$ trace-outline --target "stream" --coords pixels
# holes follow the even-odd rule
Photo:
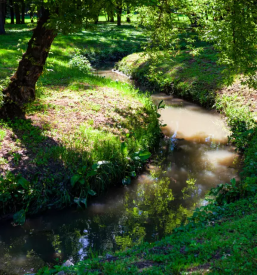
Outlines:
[[[197,105],[184,100],[163,94],[155,94],[152,98],[157,105],[162,99],[165,103],[166,107],[160,110],[162,123],[167,125],[162,128],[165,137],[161,141],[151,161],[142,173],[128,186],[109,189],[105,194],[93,199],[87,209],[70,208],[60,211],[50,211],[27,219],[24,225],[15,227],[8,223],[0,225],[0,275],[2,270],[9,271],[5,274],[16,274],[33,273],[39,268],[47,264],[59,264],[69,259],[74,263],[91,255],[111,253],[145,241],[152,242],[160,239],[169,233],[189,216],[196,207],[206,204],[205,195],[210,189],[220,183],[227,183],[233,178],[238,178],[239,157],[228,143],[227,137],[229,132],[221,116],[216,111],[203,109]],[[130,82],[128,78],[111,70],[96,71],[98,76],[109,77],[116,81],[123,81]]]

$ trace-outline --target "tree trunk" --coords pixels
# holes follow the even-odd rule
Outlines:
[[[117,7],[117,26],[121,26],[121,21],[122,11],[122,7]]]
[[[5,34],[5,1],[1,0],[0,1],[0,35]]]
[[[38,22],[40,18],[42,13],[42,7],[41,6],[37,6],[37,20]]]
[[[11,23],[12,24],[14,24],[14,11],[13,0],[9,0],[10,9]]]
[[[127,7],[127,23],[131,23],[130,14],[130,9],[131,8]]]
[[[112,23],[116,20],[114,20],[114,16],[112,15],[110,19],[110,23],[111,21]]]
[[[31,23],[34,23],[34,11],[31,11],[30,14]]]
[[[33,32],[32,38],[30,39],[26,53],[22,57],[17,70],[15,74],[11,77],[9,86],[3,91],[4,97],[4,104],[0,111],[0,116],[6,118],[12,118],[24,115],[25,108],[26,104],[30,102],[35,99],[35,85],[42,72],[52,43],[57,34],[52,30],[46,29],[44,25],[48,21],[49,17],[49,10],[42,10],[42,16]]]
[[[19,4],[15,3],[14,8],[15,10],[16,24],[20,24],[21,23],[20,18],[20,11]]]
[[[96,16],[94,20],[94,24],[98,24],[99,20],[99,16]]]
[[[22,15],[22,17],[21,24],[25,24],[25,5],[24,0],[21,0],[22,8],[21,7],[22,11],[21,9]]]

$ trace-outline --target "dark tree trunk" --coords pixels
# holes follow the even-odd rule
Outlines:
[[[14,24],[14,11],[13,0],[9,0],[10,9],[11,23],[12,24]]]
[[[117,7],[117,26],[121,26],[121,21],[122,11],[122,7]]]
[[[99,16],[97,16],[94,21],[94,24],[98,24],[99,20]]]
[[[130,14],[130,9],[131,8],[127,7],[127,23],[131,23]]]
[[[21,0],[22,10],[21,11],[22,15],[21,24],[25,24],[25,5],[24,0]]]
[[[41,16],[41,8],[39,5],[37,8],[37,18],[38,22]]]
[[[111,21],[112,23],[116,20],[114,20],[114,16],[112,15],[110,19],[110,23]]]
[[[49,10],[43,10],[42,15],[36,27],[33,32],[32,38],[30,39],[26,53],[22,57],[17,70],[15,74],[11,77],[9,86],[3,91],[4,97],[4,104],[0,111],[0,116],[6,118],[12,118],[24,115],[25,108],[26,104],[30,102],[35,99],[35,85],[42,72],[52,43],[57,34],[52,30],[44,28],[44,24],[49,20]]]
[[[31,23],[34,23],[34,11],[31,11],[30,14]]]
[[[15,10],[16,24],[20,24],[21,23],[20,18],[20,11],[19,4],[17,3],[15,3],[14,8]]]
[[[5,5],[5,1],[1,0],[0,1],[0,35],[5,34],[5,9],[6,9]]]

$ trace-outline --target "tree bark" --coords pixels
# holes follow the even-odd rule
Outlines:
[[[22,4],[21,9],[22,16],[21,23],[21,24],[25,24],[25,5],[24,0],[21,0],[21,6]]]
[[[31,10],[30,15],[31,23],[34,23],[34,12],[32,11]]]
[[[131,8],[127,7],[127,23],[131,23],[130,14],[130,9]]]
[[[99,16],[97,15],[94,20],[94,24],[98,24],[99,20]]]
[[[122,7],[117,7],[117,26],[121,26],[121,21],[122,11]]]
[[[36,27],[33,32],[32,38],[30,39],[26,53],[22,57],[17,70],[15,74],[11,77],[9,86],[3,91],[4,97],[4,104],[0,111],[0,116],[6,118],[13,118],[19,116],[23,116],[25,111],[25,105],[35,99],[35,86],[37,81],[42,73],[51,45],[57,33],[52,30],[45,28],[44,24],[48,21],[49,17],[49,10],[42,10],[42,15]]]
[[[20,24],[21,23],[20,18],[20,11],[19,4],[17,3],[15,3],[14,8],[15,10],[16,24]]]
[[[5,8],[6,10],[5,4],[5,0],[0,0],[0,35],[5,34]]]
[[[11,23],[12,24],[14,24],[14,11],[13,0],[9,0],[10,9]]]

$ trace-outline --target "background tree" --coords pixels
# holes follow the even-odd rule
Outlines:
[[[20,0],[21,2],[21,24],[25,24],[25,4],[24,0]]]
[[[3,117],[11,117],[20,116],[24,114],[25,107],[27,103],[35,99],[35,86],[38,79],[42,73],[52,43],[58,32],[67,33],[74,32],[81,28],[83,22],[86,18],[93,19],[99,11],[94,5],[93,1],[78,0],[74,2],[67,0],[61,0],[57,1],[51,0],[43,3],[41,10],[41,16],[36,28],[34,29],[32,37],[29,42],[27,50],[19,63],[16,73],[10,78],[10,82],[7,88],[3,91],[4,97],[4,103],[0,111],[0,115]]]
[[[0,35],[3,34],[5,34],[5,21],[6,5],[6,0],[0,0]]]
[[[187,47],[192,50],[192,45],[197,34],[197,39],[205,40],[212,44],[217,51],[219,58],[219,62],[226,65],[227,84],[231,84],[235,75],[244,74],[245,78],[245,83],[252,87],[257,88],[256,75],[257,66],[256,53],[257,29],[257,6],[255,1],[251,0],[184,0],[180,1],[176,0],[163,0],[159,1],[150,1],[143,7],[139,9],[141,16],[141,22],[144,26],[147,33],[150,39],[146,49],[153,54],[161,50],[174,54],[180,50],[181,39],[187,42]],[[201,47],[193,51],[194,54],[201,52]]]
[[[115,3],[117,18],[117,26],[121,26],[122,13],[123,9],[123,1],[121,0],[116,0]]]
[[[15,14],[16,24],[21,24],[20,11],[20,2],[18,1],[14,1],[14,10]]]
[[[11,24],[14,24],[14,4],[13,0],[9,0],[9,7],[11,20]]]

